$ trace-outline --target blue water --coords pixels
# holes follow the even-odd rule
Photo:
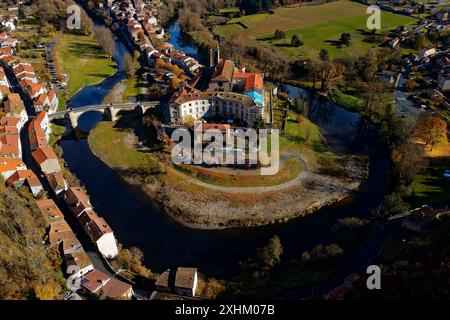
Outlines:
[[[204,55],[198,47],[193,44],[190,40],[186,38],[186,36],[182,34],[179,24],[177,22],[173,22],[168,26],[166,31],[171,34],[171,38],[167,42],[172,44],[176,50],[183,51],[185,54],[194,58],[202,64],[206,64],[208,62],[208,58]]]
[[[118,240],[127,247],[136,246],[142,249],[145,255],[145,262],[153,271],[158,272],[181,266],[196,267],[207,276],[228,277],[240,271],[239,262],[255,256],[256,248],[263,245],[276,233],[280,238],[284,247],[284,261],[299,257],[300,252],[310,249],[318,243],[328,243],[331,233],[331,229],[338,219],[347,216],[364,216],[370,213],[370,209],[378,206],[388,190],[389,172],[388,161],[375,151],[370,163],[370,177],[364,189],[356,196],[354,201],[321,210],[307,217],[296,219],[286,224],[244,229],[212,230],[198,230],[185,227],[173,220],[158,203],[144,194],[138,189],[124,182],[116,172],[93,155],[86,140],[82,141],[61,141],[65,159],[70,169],[80,180],[85,187],[97,212],[106,219],[111,226]],[[333,104],[320,104],[312,108],[310,117],[316,119],[324,133],[333,145],[340,146],[341,140],[349,141],[354,132],[353,126],[359,117]],[[120,70],[117,74],[107,79],[98,85],[85,88],[70,101],[73,107],[98,103],[108,94],[108,90],[122,76]],[[184,44],[176,34],[171,41],[180,49],[189,54],[193,54],[192,46]],[[304,90],[289,86],[283,87],[292,97],[309,96]],[[96,123],[98,119],[87,114],[83,123]],[[168,30],[180,30],[175,25]],[[338,135],[333,140],[333,134]]]

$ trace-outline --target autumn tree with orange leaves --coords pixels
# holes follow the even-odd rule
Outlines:
[[[447,122],[439,117],[435,116],[428,116],[421,120],[418,124],[417,131],[416,129],[417,134],[417,138],[421,139],[428,146],[430,146],[430,151],[433,151],[434,147],[440,144],[447,143]]]

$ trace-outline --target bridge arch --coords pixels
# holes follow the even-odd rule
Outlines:
[[[70,109],[54,113],[55,114],[49,114],[49,119],[60,119],[65,118],[69,120],[73,128],[78,127],[78,123],[81,116],[85,113],[92,111],[96,111],[104,114],[108,120],[112,121],[116,121],[118,115],[120,111],[125,110],[133,110],[139,114],[144,115],[148,109],[159,107],[160,103],[159,101],[151,101],[138,104],[136,103],[129,103],[113,105],[93,105]]]

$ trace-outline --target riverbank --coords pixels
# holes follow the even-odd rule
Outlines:
[[[219,174],[218,171],[204,173],[203,178],[213,173],[217,179],[221,177],[226,181],[233,178],[234,185],[206,180],[187,172],[177,170],[168,162],[160,162],[165,156],[152,154],[142,146],[134,132],[142,131],[139,120],[128,114],[117,123],[103,122],[91,131],[89,138],[89,144],[92,151],[97,157],[118,173],[128,183],[139,188],[141,192],[163,204],[169,214],[181,224],[190,228],[203,229],[220,229],[240,227],[252,227],[286,222],[294,218],[311,214],[322,208],[343,200],[358,189],[367,176],[366,158],[359,156],[350,156],[334,155],[332,165],[325,165],[319,162],[310,147],[306,150],[307,143],[286,142],[289,150],[280,156],[284,165],[293,165],[290,161],[298,159],[301,164],[301,170],[287,181],[277,179],[262,184],[252,185],[245,184],[252,177],[244,176],[239,179],[239,170],[234,171],[234,178],[230,177],[228,172]],[[155,175],[157,167],[154,162],[159,159],[159,174]],[[285,171],[281,170],[279,174],[283,175]]]
[[[67,87],[59,95],[59,104],[60,108],[64,108],[68,100],[74,96],[82,89],[87,86],[102,82],[106,78],[112,75],[117,71],[116,64],[110,58],[106,56],[96,40],[93,37],[67,33],[61,33],[55,37],[57,42],[56,51],[57,60],[60,66],[61,72],[67,74],[68,78]]]
[[[239,262],[254,257],[256,249],[265,243],[275,234],[279,235],[285,247],[284,259],[294,259],[303,250],[307,250],[328,238],[337,219],[348,216],[367,216],[371,209],[377,207],[386,193],[389,184],[387,163],[385,158],[380,159],[378,154],[371,155],[369,178],[360,192],[333,206],[324,208],[314,214],[308,215],[301,219],[294,219],[288,223],[280,223],[264,227],[243,229],[231,228],[224,230],[203,230],[188,228],[174,221],[161,205],[152,198],[143,193],[138,179],[134,183],[128,183],[112,169],[94,156],[86,141],[66,141],[60,143],[69,168],[79,179],[88,192],[98,213],[104,216],[113,229],[118,239],[128,247],[135,246],[143,249],[145,256],[145,263],[154,271],[161,272],[170,267],[175,268],[182,265],[196,266],[209,276],[227,278],[240,272]],[[353,128],[358,116],[349,114],[328,105],[318,104],[318,110],[310,113],[313,119],[317,115],[328,115],[321,125],[326,128],[325,135],[328,141],[333,136],[335,141],[350,142],[351,138],[342,127]],[[121,77],[111,77],[97,85],[86,87],[77,95],[75,107],[95,103],[108,93]],[[90,113],[80,119],[80,125],[84,125],[88,122],[98,123],[101,118],[97,113]],[[189,46],[185,43],[178,43],[176,47],[183,48],[185,52],[197,52],[196,48]],[[299,89],[287,87],[294,98],[299,94]],[[181,41],[180,37],[172,37],[173,41]]]

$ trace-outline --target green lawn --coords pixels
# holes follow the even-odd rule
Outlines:
[[[103,161],[113,168],[121,170],[130,170],[142,173],[158,172],[158,164],[150,155],[135,148],[132,141],[134,137],[134,135],[131,130],[126,130],[119,128],[115,128],[115,123],[103,121],[99,123],[90,133],[88,141],[90,146],[94,153],[100,157]]]
[[[101,81],[105,78],[115,73],[116,69],[114,62],[105,55],[95,39],[92,37],[65,33],[57,35],[56,39],[58,43],[56,51],[58,60],[60,64],[62,73],[68,74],[69,78],[68,86],[65,92],[60,92],[60,109],[65,108],[66,101],[72,97],[75,93],[85,86],[97,83]]]
[[[270,14],[266,14],[262,13],[264,14],[257,14],[249,15],[231,19],[228,23],[228,24],[241,23],[245,24],[246,23],[254,21],[261,21],[268,17],[269,15]]]
[[[297,122],[298,114],[291,110],[289,114],[285,129],[285,137],[282,137],[280,144],[282,150],[291,149],[298,149],[305,151],[312,150],[316,158],[323,162],[328,163],[332,161],[333,157],[323,140],[319,130],[317,126],[306,118],[301,116],[301,122]]]
[[[323,47],[327,49],[332,57],[339,57],[364,53],[372,47],[377,47],[379,43],[371,43],[366,41],[367,36],[366,21],[369,16],[366,12],[366,6],[358,3],[345,0],[341,0],[322,5],[314,6],[285,7],[276,9],[274,14],[258,14],[240,17],[230,20],[228,24],[214,27],[214,33],[224,37],[239,33],[247,37],[249,42],[258,45],[273,46],[295,58],[315,58]],[[381,16],[381,26],[383,30],[388,30],[400,25],[414,24],[418,19],[382,11]],[[351,46],[340,48],[338,43],[340,35],[345,32],[350,32],[353,40]],[[291,38],[294,34],[298,35],[305,45],[298,47],[290,46]],[[273,40],[274,32],[278,29],[284,31],[288,37],[284,40]],[[248,29],[243,28],[238,22],[244,24]]]
[[[240,11],[239,7],[233,7],[231,8],[224,8],[219,10],[221,11],[218,11],[222,14],[231,13],[236,13],[240,12]]]
[[[336,19],[328,21],[294,29],[284,30],[287,38],[284,40],[273,40],[273,34],[267,34],[256,39],[263,45],[268,45],[277,47],[295,57],[317,57],[321,49],[327,49],[332,57],[338,57],[365,53],[368,49],[378,47],[378,43],[370,43],[366,41],[367,30],[366,25],[367,15],[349,17]],[[398,15],[386,12],[382,12],[381,18],[382,24],[382,28],[386,30],[394,28],[399,25],[408,25],[416,22],[417,20],[402,15]],[[339,44],[340,35],[345,32],[350,32],[352,40],[350,45],[346,47],[340,47]],[[290,44],[291,39],[294,34],[298,36],[305,44],[299,47],[292,47]]]
[[[283,7],[275,9],[274,14],[257,14],[245,16],[231,20],[229,23],[235,23],[240,22],[247,25],[246,34],[252,37],[261,36],[272,33],[277,29],[285,31],[329,21],[341,18],[366,15],[366,6],[362,5],[358,3],[346,0],[341,0],[328,3],[323,5],[311,6]]]
[[[442,157],[440,158],[434,158],[430,160],[430,168],[426,173],[418,177],[418,179],[411,185],[411,195],[410,200],[414,207],[425,204],[441,204],[450,201],[450,180],[443,179],[443,174],[446,169],[450,169],[450,157]]]
[[[343,92],[338,89],[334,89],[331,98],[333,102],[339,105],[352,112],[359,112],[363,106],[363,101],[358,98]]]
[[[123,93],[122,100],[124,101],[128,101],[128,98],[131,97],[136,97],[138,100],[138,98],[140,94],[140,82],[138,78],[136,77],[134,77],[130,79],[125,80],[127,81],[127,85]]]

